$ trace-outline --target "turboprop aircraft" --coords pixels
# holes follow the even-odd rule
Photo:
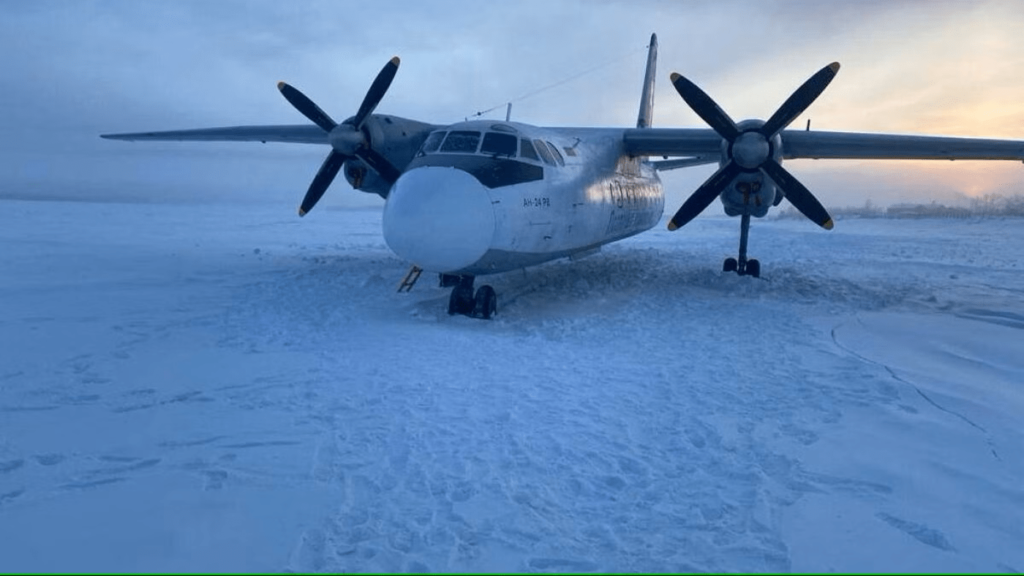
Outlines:
[[[812,75],[765,121],[754,118],[735,122],[697,85],[676,72],[670,78],[678,94],[712,129],[652,128],[657,38],[651,36],[636,128],[543,127],[508,121],[474,120],[445,126],[374,113],[396,75],[400,59],[393,57],[373,81],[355,115],[339,123],[298,90],[282,82],[277,85],[283,97],[313,124],[253,126],[101,135],[111,139],[149,141],[246,141],[324,144],[331,148],[300,205],[299,216],[309,213],[341,170],[354,189],[384,197],[383,236],[393,252],[414,265],[402,285],[410,289],[422,270],[439,273],[442,286],[453,287],[447,312],[490,319],[497,311],[497,297],[491,285],[474,290],[475,277],[519,269],[560,258],[585,256],[605,245],[653,228],[663,214],[665,197],[658,171],[718,162],[719,169],[686,200],[667,224],[670,231],[682,227],[719,198],[727,215],[740,217],[739,257],[725,260],[723,271],[760,277],[760,261],[746,258],[750,217],[762,217],[785,198],[815,224],[829,231],[834,224],[825,207],[781,164],[788,159],[955,159],[1024,160],[1024,141],[785,129],[825,90],[840,68],[833,62]]]

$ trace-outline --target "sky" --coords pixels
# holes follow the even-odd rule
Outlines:
[[[812,120],[812,129],[1013,138],[1024,137],[1024,1],[990,1],[630,1],[414,2],[270,1],[0,0],[0,109],[0,197],[119,199],[137,201],[298,202],[328,150],[308,145],[229,143],[130,143],[101,140],[98,134],[252,124],[294,124],[307,122],[277,93],[279,79],[299,88],[337,119],[354,114],[376,72],[395,54],[403,60],[397,78],[376,111],[436,123],[456,122],[484,109],[497,108],[486,117],[501,118],[510,99],[513,120],[537,125],[630,127],[635,123],[648,38],[656,32],[660,43],[654,124],[663,127],[704,127],[667,81],[671,71],[682,73],[706,90],[733,118],[767,118],[808,76],[834,60],[843,66],[834,82],[793,126]],[[826,205],[849,206],[910,200],[951,202],[968,195],[1024,193],[1024,168],[1013,162],[923,162],[795,161],[786,164]],[[706,166],[664,174],[670,206],[688,196],[715,168]],[[325,198],[327,205],[382,204],[377,197],[355,192],[339,179]]]

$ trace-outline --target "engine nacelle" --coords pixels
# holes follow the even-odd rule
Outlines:
[[[776,199],[780,194],[772,181],[759,171],[750,173],[743,173],[734,180],[720,195],[725,213],[730,216],[741,215],[745,210],[755,217],[764,217],[772,206],[776,205]]]
[[[783,194],[778,190],[773,181],[757,168],[748,168],[734,179],[719,195],[725,212],[728,216],[736,216],[748,211],[754,217],[764,217],[771,207],[780,204]],[[739,161],[744,151],[733,149],[733,145],[723,139],[722,144],[722,159],[719,165],[723,166],[731,160]],[[768,146],[766,153],[777,162],[782,163],[782,144],[780,135],[776,135],[767,142]],[[736,124],[741,133],[754,131],[764,125],[764,121],[757,119],[747,119]],[[761,145],[765,143],[762,138]],[[737,144],[742,140],[742,135]]]
[[[371,148],[385,157],[400,171],[404,171],[430,132],[434,131],[438,126],[389,115],[373,114],[364,121],[362,130]],[[392,185],[357,158],[351,158],[345,162],[343,172],[346,179],[354,189],[370,193],[375,193],[386,199]],[[351,122],[354,118],[349,118],[345,122]]]
[[[361,160],[357,158],[351,158],[344,163],[343,172],[344,177],[355,190],[370,193],[375,193],[386,198],[391,186],[388,182],[371,169]]]

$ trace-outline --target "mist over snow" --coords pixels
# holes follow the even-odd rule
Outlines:
[[[487,279],[499,294],[499,314],[493,322],[446,315],[447,292],[425,275],[409,295],[394,291],[407,267],[388,250],[380,234],[380,211],[325,209],[299,220],[290,202],[235,205],[0,201],[0,571],[654,572],[765,571],[1020,572],[1024,567],[1023,363],[1021,357],[1024,233],[1021,219],[900,220],[840,218],[831,233],[802,220],[756,220],[751,230],[751,254],[763,262],[762,280],[720,273],[721,258],[735,253],[737,220],[703,216],[675,234],[660,227],[577,262],[563,261]]]

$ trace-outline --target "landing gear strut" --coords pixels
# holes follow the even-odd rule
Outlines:
[[[494,289],[489,285],[481,286],[475,293],[473,288],[475,277],[467,275],[459,276],[441,275],[441,287],[454,286],[450,296],[448,310],[449,315],[459,314],[475,318],[488,319],[492,318],[496,313],[497,298]]]
[[[758,278],[760,275],[760,262],[756,259],[747,260],[747,249],[750,221],[751,216],[748,212],[741,215],[741,231],[740,238],[739,255],[738,259],[728,258],[723,262],[723,272],[737,272],[738,275],[748,275]]]

